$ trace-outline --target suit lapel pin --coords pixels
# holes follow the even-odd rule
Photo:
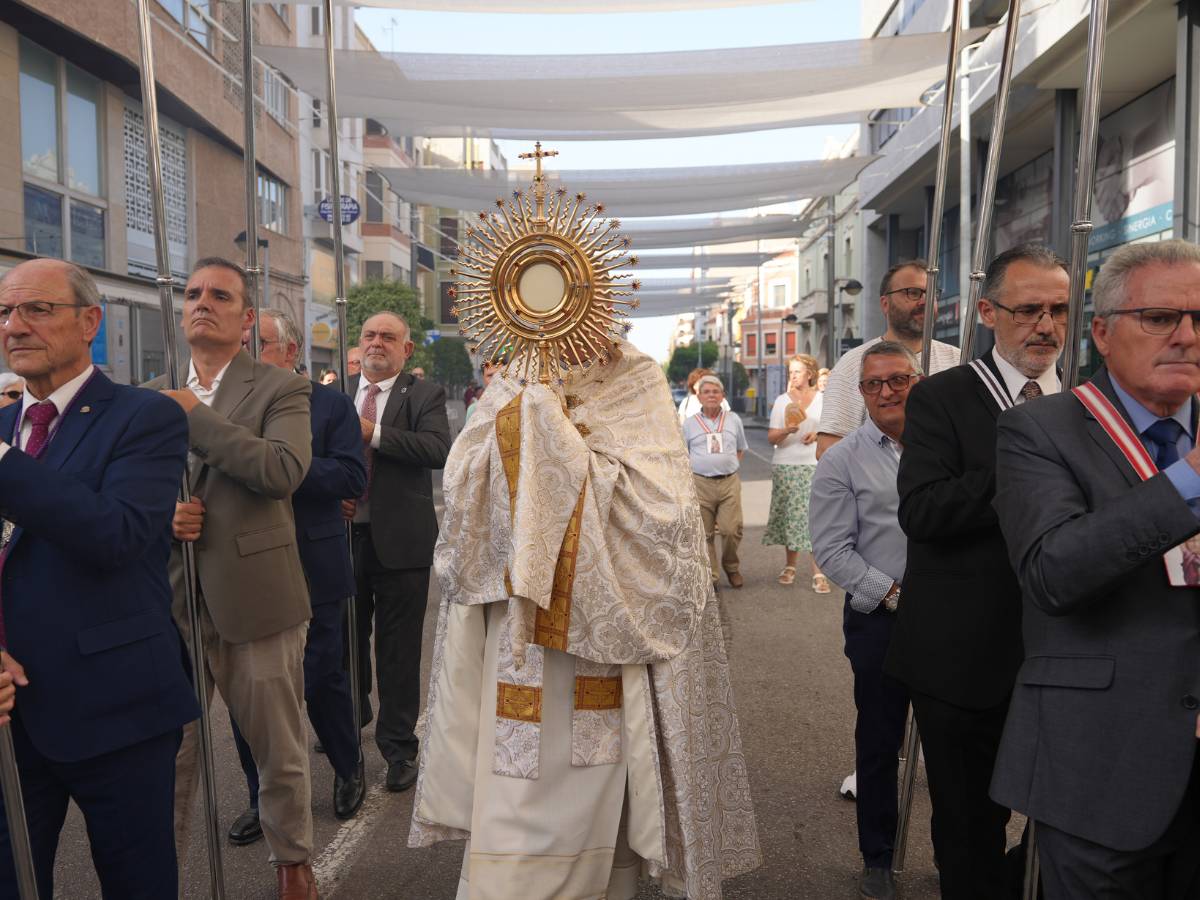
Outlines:
[[[407,392],[407,387],[402,387],[400,393],[403,394]]]
[[[80,412],[85,414],[91,412],[91,407],[87,405],[80,407]]]

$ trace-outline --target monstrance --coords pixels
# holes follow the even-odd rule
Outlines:
[[[497,212],[479,212],[475,226],[467,228],[458,266],[450,271],[457,280],[449,292],[454,301],[451,312],[460,321],[459,333],[469,338],[468,351],[490,362],[507,361],[504,377],[513,374],[524,384],[534,381],[561,384],[570,367],[589,368],[593,363],[608,364],[617,340],[632,328],[624,313],[640,306],[636,294],[641,284],[620,270],[637,264],[637,257],[629,255],[630,239],[619,233],[620,221],[604,217],[604,204],[588,202],[585,193],[570,194],[563,186],[549,192],[542,169],[542,159],[558,155],[556,150],[542,150],[539,141],[532,153],[519,154],[521,159],[535,159],[536,172],[529,189],[514,191],[511,200],[496,199]]]

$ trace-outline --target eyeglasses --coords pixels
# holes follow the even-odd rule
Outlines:
[[[1147,307],[1145,308],[1122,309],[1113,311],[1110,315],[1135,315],[1140,323],[1142,330],[1148,334],[1159,336],[1165,336],[1173,334],[1178,327],[1184,315],[1188,315],[1192,318],[1193,328],[1200,332],[1200,310],[1189,310],[1173,308],[1159,308]]]
[[[893,294],[902,293],[910,301],[915,302],[923,299],[926,293],[926,289],[919,287],[905,287],[891,290],[884,292],[884,296],[888,296]]]
[[[1053,305],[1048,309],[1039,305],[1028,304],[1013,308],[1004,305],[992,300],[992,305],[1009,313],[1016,324],[1029,325],[1035,325],[1040,323],[1043,316],[1049,315],[1054,324],[1065,324],[1069,316],[1069,305],[1065,303]]]
[[[275,344],[280,344],[285,343],[281,340],[270,340],[263,338],[259,338],[259,345],[260,351],[265,350],[268,345]]]
[[[885,379],[869,379],[858,382],[860,389],[866,395],[875,395],[880,393],[885,382],[894,393],[899,393],[908,389],[911,385],[912,381],[918,377],[916,374],[898,374]]]
[[[44,301],[28,301],[22,304],[12,305],[0,305],[0,325],[7,326],[14,312],[19,311],[22,318],[26,323],[31,325],[46,321],[53,315],[55,307],[67,307],[82,308],[88,304]]]
[[[22,399],[23,395],[22,391],[13,389],[15,390],[7,390],[0,392],[0,395],[14,401]]]

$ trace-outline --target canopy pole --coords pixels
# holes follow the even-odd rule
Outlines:
[[[1089,236],[1092,231],[1091,208],[1098,135],[1099,105],[1108,13],[1108,0],[1092,0],[1089,25],[1085,83],[1080,128],[1080,140],[1075,188],[1073,223],[1071,227],[1069,318],[1063,357],[1064,388],[1073,388],[1079,381],[1080,350],[1083,328],[1083,310]]]
[[[335,302],[338,324],[338,359],[340,382],[343,391],[351,397],[347,367],[347,304],[345,280],[342,211],[340,179],[341,166],[338,139],[338,123],[336,93],[336,77],[333,0],[324,0],[323,5],[327,75],[327,99],[326,118],[329,148],[329,184],[332,190],[332,221],[331,226],[334,248],[335,274]],[[362,715],[360,689],[360,651],[357,619],[356,598],[352,595],[348,600],[346,614],[347,639],[354,718],[360,763],[362,759],[361,744]],[[351,526],[347,521],[346,533],[352,561],[354,550]]]
[[[1001,153],[1006,126],[1013,63],[1021,9],[1021,0],[1010,0],[995,102],[992,130],[978,204],[978,218],[968,300],[962,321],[960,344],[960,364],[969,362],[973,356],[978,315],[978,303],[986,273]]]
[[[155,245],[166,371],[171,389],[179,389],[180,376],[174,316],[174,279],[172,275],[163,185],[160,139],[151,26],[147,0],[136,0],[138,17],[141,87]],[[184,541],[180,544],[184,571],[183,588],[190,635],[190,647],[194,686],[200,709],[198,733],[211,895],[214,900],[223,900],[225,892],[215,781],[207,684],[207,668],[198,606],[196,564],[193,542]],[[186,473],[180,485],[180,498],[185,504],[192,499]]]
[[[826,263],[827,317],[827,367],[832,369],[837,361],[838,338],[836,332],[836,277],[835,264],[836,238],[836,195],[830,195],[827,199],[828,209]]]
[[[246,232],[245,270],[247,277],[247,288],[254,316],[251,332],[250,352],[256,360],[260,353],[259,330],[260,299],[259,294],[259,277],[262,271],[258,263],[258,214],[255,115],[253,36],[253,0],[242,0],[243,28],[242,40],[243,60],[244,163],[246,212],[247,225]]]
[[[34,862],[10,723],[0,726],[0,788],[3,792],[4,807],[20,900],[38,900],[38,889]]]
[[[939,264],[941,236],[944,213],[954,104],[954,89],[957,79],[961,37],[962,0],[952,0],[949,35],[949,50],[946,74],[943,90],[943,109],[941,135],[937,158],[927,254],[926,298],[921,360],[923,371],[929,373],[932,338],[938,310]]]

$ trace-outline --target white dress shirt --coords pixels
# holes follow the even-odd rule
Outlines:
[[[1024,403],[1025,399],[1021,394],[1022,389],[1031,380],[1035,381],[1042,390],[1043,395],[1057,394],[1061,389],[1061,383],[1057,374],[1055,365],[1051,365],[1037,378],[1031,379],[1017,369],[1001,355],[998,348],[994,348],[992,357],[1001,375],[1005,388],[1016,406]]]
[[[201,383],[193,361],[189,360],[189,367],[186,388],[192,391],[200,402],[211,408],[215,396],[232,360],[231,358],[213,379],[209,388],[204,388]]]
[[[71,403],[95,370],[94,366],[89,364],[84,371],[55,390],[47,399],[54,403],[58,411],[58,418],[51,424],[52,434],[57,427]],[[21,421],[19,425],[19,447],[27,446],[33,426],[27,415],[28,410],[40,401],[31,394],[27,382],[22,403]],[[5,441],[0,439],[0,460],[6,454],[11,446]]]
[[[401,373],[374,384],[380,389],[375,399],[376,407],[376,421],[370,444],[373,449],[379,449],[381,441],[381,427],[379,420],[388,400],[390,393]],[[366,401],[368,389],[372,383],[365,377],[360,376],[358,389],[354,401],[356,409],[360,417]]]

